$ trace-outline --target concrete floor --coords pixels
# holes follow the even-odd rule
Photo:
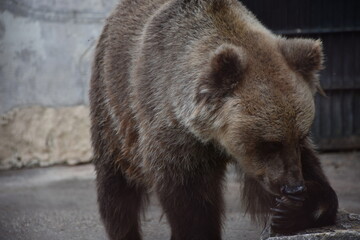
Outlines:
[[[94,171],[92,165],[84,165],[73,167],[59,166],[42,169],[13,170],[0,172],[0,240],[62,240],[66,239],[73,240],[103,240],[107,239],[97,211],[95,186],[94,181]],[[324,154],[321,157],[325,171],[338,195],[340,200],[340,207],[355,213],[360,213],[360,153]],[[226,213],[226,221],[224,227],[224,239],[229,240],[241,239],[248,240],[258,239],[263,228],[253,225],[240,209],[238,185],[234,172],[230,169],[228,176],[226,195],[227,208]],[[143,221],[143,234],[145,240],[165,240],[170,238],[170,232],[164,216],[160,221],[162,211],[154,196]]]

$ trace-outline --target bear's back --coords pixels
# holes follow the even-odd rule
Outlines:
[[[135,175],[138,170],[136,166],[136,161],[132,159],[137,148],[138,136],[133,114],[130,108],[130,93],[129,86],[130,68],[133,56],[133,52],[139,47],[139,39],[148,20],[163,4],[170,0],[153,0],[149,1],[137,0],[122,0],[106,21],[106,23],[98,42],[96,49],[90,84],[91,84],[89,94],[90,98],[92,143],[94,150],[95,165],[97,165],[97,159],[101,156],[104,165],[106,158],[111,158],[116,155],[118,160],[117,164],[126,172],[130,175]]]
[[[161,5],[170,0],[154,0],[150,1],[134,0],[123,0],[117,7],[107,20],[103,35],[107,36],[101,43],[101,38],[98,44],[98,49],[104,49],[103,55],[104,83],[106,90],[110,98],[110,102],[117,106],[119,102],[127,101],[128,95],[127,89],[128,85],[131,65],[134,54],[140,46],[140,38],[149,19],[161,6]]]

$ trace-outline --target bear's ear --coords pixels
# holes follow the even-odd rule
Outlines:
[[[291,67],[296,71],[302,74],[310,74],[318,71],[323,68],[323,57],[322,42],[319,40],[304,39],[297,38],[293,39],[280,39],[280,48],[283,55]]]
[[[209,65],[200,80],[197,93],[199,99],[207,98],[211,98],[222,97],[228,94],[232,93],[232,91],[239,82],[243,77],[244,72],[246,68],[246,57],[244,51],[239,47],[233,45],[227,44],[223,44],[212,54]]]
[[[315,93],[317,89],[321,94],[325,94],[321,88],[318,78],[316,77],[318,72],[323,68],[323,52],[322,43],[320,40],[304,39],[297,38],[293,39],[280,39],[280,49],[284,57],[292,69],[302,75],[308,83]]]

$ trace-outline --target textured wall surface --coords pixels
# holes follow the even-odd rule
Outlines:
[[[105,18],[116,4],[117,0],[20,0],[0,0],[0,115],[15,107],[36,105],[47,106],[69,106],[87,103],[87,90],[93,51]]]
[[[15,109],[1,116],[0,121],[0,169],[40,166],[47,166],[57,164],[76,164],[90,161],[92,153],[90,146],[90,142],[88,108],[84,106],[78,106],[76,107],[51,108],[39,107],[29,107],[21,109]]]
[[[33,166],[45,166],[61,163],[72,164],[89,161],[91,157],[88,110],[86,106],[88,102],[88,85],[94,49],[105,19],[119,0],[0,0],[0,169]]]

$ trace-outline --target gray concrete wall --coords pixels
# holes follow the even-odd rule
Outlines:
[[[62,163],[72,164],[91,161],[91,156],[88,109],[87,105],[88,101],[88,85],[94,49],[105,19],[119,0],[0,0],[0,169],[34,166],[45,166]]]
[[[54,107],[84,104],[88,103],[87,92],[93,50],[105,19],[118,0],[6,0],[0,0],[0,115],[16,107],[37,105]]]

